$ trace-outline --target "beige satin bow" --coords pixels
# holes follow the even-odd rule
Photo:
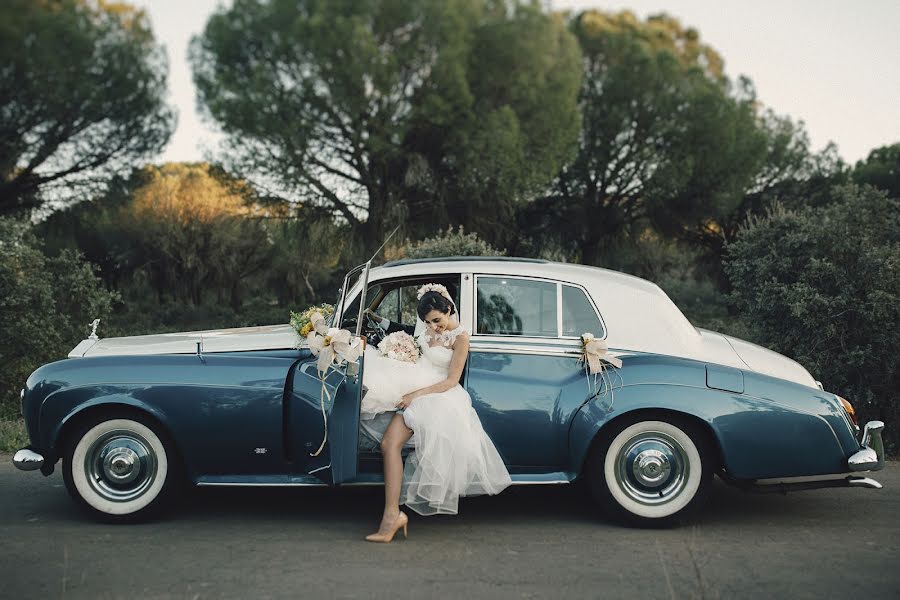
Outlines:
[[[590,374],[597,374],[602,372],[604,361],[618,368],[622,368],[622,360],[608,354],[608,348],[605,342],[592,337],[585,337],[590,334],[585,334],[582,338],[584,343],[583,352],[583,359],[586,363]]]

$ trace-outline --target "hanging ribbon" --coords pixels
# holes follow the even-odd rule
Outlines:
[[[356,362],[361,354],[361,347],[360,340],[354,337],[349,330],[328,327],[323,316],[319,313],[314,313],[310,319],[313,329],[307,336],[309,347],[314,356],[318,356],[317,365],[317,373],[321,383],[320,400],[320,406],[323,418],[323,439],[318,449],[309,455],[314,457],[319,455],[324,448],[328,438],[327,415],[325,408],[326,397],[329,402],[333,399],[328,391],[325,383],[330,369],[351,362]],[[334,389],[339,389],[340,383]]]
[[[603,340],[597,339],[590,333],[584,333],[581,337],[583,345],[581,361],[584,362],[589,390],[594,397],[604,396],[608,390],[610,394],[610,406],[606,409],[611,412],[614,399],[614,389],[608,372],[610,367],[621,368],[623,363],[619,358],[609,355],[607,345]],[[621,382],[621,376],[618,371],[614,372]],[[598,388],[598,378],[600,384]]]

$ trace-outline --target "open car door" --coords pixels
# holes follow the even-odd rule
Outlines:
[[[312,475],[329,484],[337,484],[351,480],[357,477],[359,420],[362,384],[362,370],[363,356],[357,362],[332,368],[322,379],[318,374],[315,359],[295,366],[292,375],[291,392],[285,416],[289,429],[289,454],[300,472]]]

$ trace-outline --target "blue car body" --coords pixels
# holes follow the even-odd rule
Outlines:
[[[877,423],[862,436],[840,398],[824,390],[795,362],[760,348],[729,338],[734,354],[724,354],[724,336],[694,329],[661,291],[648,282],[600,269],[533,261],[448,259],[389,264],[367,272],[367,280],[347,288],[338,307],[350,323],[362,288],[380,289],[381,310],[397,296],[397,315],[402,316],[402,286],[442,277],[455,286],[462,323],[472,331],[470,355],[462,379],[485,430],[505,461],[515,483],[565,483],[582,476],[592,446],[615,421],[641,414],[670,414],[697,424],[714,443],[718,472],[730,482],[760,487],[771,483],[820,487],[835,484],[877,486],[871,479],[858,477],[858,471],[879,469],[884,460]],[[146,415],[168,433],[190,480],[197,485],[308,485],[371,484],[383,481],[378,455],[360,445],[360,410],[365,365],[362,356],[354,374],[335,370],[322,383],[316,371],[315,357],[283,328],[272,327],[251,332],[280,342],[214,347],[213,341],[225,339],[230,333],[194,332],[175,350],[152,336],[112,339],[104,352],[102,340],[84,340],[70,358],[39,367],[25,382],[22,405],[31,444],[17,460],[18,466],[52,472],[76,423],[122,406]],[[603,382],[586,374],[577,335],[554,336],[490,335],[477,312],[488,310],[479,288],[483,285],[541,284],[549,300],[583,292],[597,313],[599,334],[623,363],[621,368],[607,367]],[[868,451],[876,458],[860,462],[859,454]],[[556,319],[567,318],[559,305]],[[314,455],[327,433],[322,451]]]

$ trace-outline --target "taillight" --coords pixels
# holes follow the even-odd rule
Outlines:
[[[854,426],[858,427],[858,423],[856,413],[851,403],[842,397],[838,396],[837,397],[850,419]]]

